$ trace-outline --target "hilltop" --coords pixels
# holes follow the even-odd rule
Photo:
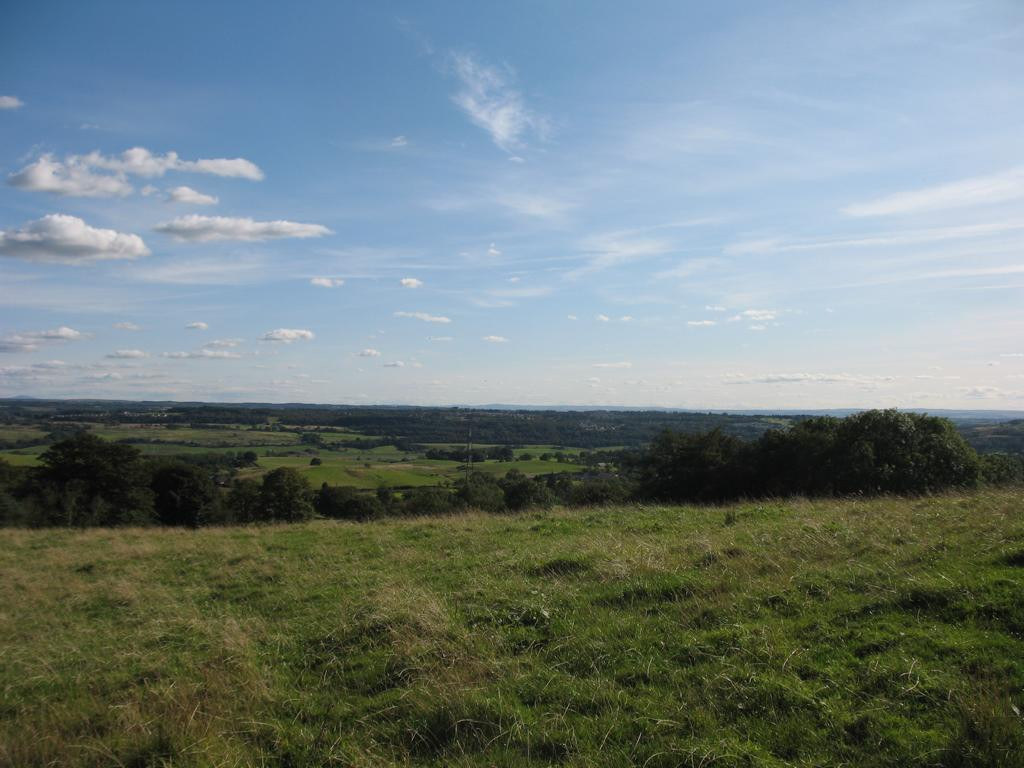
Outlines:
[[[199,765],[608,765],[1022,765],[1021,709],[1024,697],[1024,521],[1019,489],[920,498],[757,502],[720,507],[630,506],[352,523],[317,521],[286,526],[181,529],[0,530],[0,574],[7,596],[2,613],[4,716],[0,732],[0,764],[21,766]]]

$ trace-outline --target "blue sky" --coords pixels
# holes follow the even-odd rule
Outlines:
[[[643,405],[701,408],[923,407],[1024,409],[1024,4],[993,2],[852,3],[299,3],[21,3],[0,13],[0,395],[419,404],[480,403]]]

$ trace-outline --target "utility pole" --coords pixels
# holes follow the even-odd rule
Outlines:
[[[467,444],[467,465],[466,475],[467,485],[468,485],[470,476],[472,471],[473,455],[472,457],[472,414],[469,418],[468,439]]]

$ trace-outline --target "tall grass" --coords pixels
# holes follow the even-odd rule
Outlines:
[[[576,766],[906,765],[1023,766],[1020,711],[1024,699],[1024,504],[1020,492],[994,491],[929,498],[741,504],[723,508],[631,506],[495,516],[468,514],[445,518],[181,531],[162,529],[0,531],[0,701],[0,764],[15,766],[571,765]]]

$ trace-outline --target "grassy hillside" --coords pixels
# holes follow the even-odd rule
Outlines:
[[[720,508],[628,507],[491,517],[479,515],[359,524],[323,522],[284,527],[178,530],[0,531],[0,686],[0,764],[13,766],[404,765],[738,766],[743,765],[1024,765],[1024,496],[1002,491],[909,500],[759,503]]]

